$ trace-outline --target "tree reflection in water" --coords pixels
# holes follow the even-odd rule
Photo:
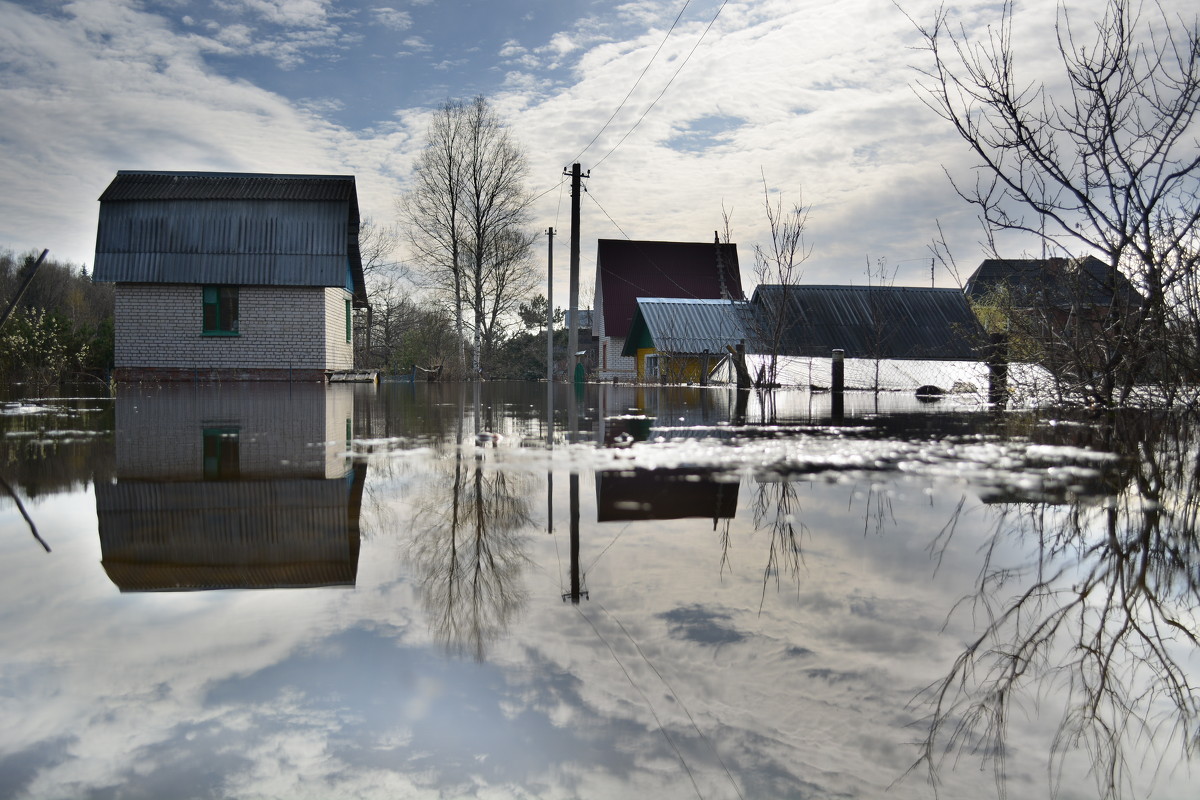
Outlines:
[[[417,577],[421,601],[435,639],[452,655],[483,661],[492,642],[501,637],[524,606],[527,597],[522,574],[528,562],[526,535],[532,524],[529,509],[530,488],[525,477],[497,469],[485,469],[483,450],[476,448],[473,456],[459,446],[451,457],[452,467],[435,470],[414,510],[413,537],[407,551]]]
[[[1043,502],[998,505],[995,527],[986,547],[975,593],[962,601],[951,615],[969,612],[984,623],[944,677],[919,695],[929,711],[926,734],[914,769],[925,769],[936,787],[938,769],[950,753],[965,747],[991,762],[1001,794],[1009,717],[1031,689],[1041,698],[1060,697],[1065,707],[1053,745],[1052,760],[1056,772],[1071,752],[1081,748],[1089,755],[1099,794],[1106,798],[1132,793],[1137,764],[1128,763],[1124,753],[1150,750],[1156,769],[1172,769],[1179,754],[1190,760],[1200,743],[1200,695],[1188,670],[1200,654],[1197,614],[1200,604],[1200,566],[1197,525],[1200,509],[1199,428],[1195,417],[1171,415],[1152,418],[1113,418],[1102,424],[1101,435],[1111,451],[1124,454],[1131,479],[1114,494],[1072,497],[1064,507]],[[1009,556],[1016,546],[1026,557]]]
[[[781,476],[772,476],[759,479],[753,502],[753,524],[756,531],[766,531],[769,538],[767,545],[767,561],[763,570],[763,584],[759,607],[761,613],[769,584],[773,577],[777,592],[780,586],[780,574],[783,570],[795,585],[798,594],[800,590],[801,572],[804,567],[802,540],[808,531],[803,523],[799,522],[800,506],[796,482]],[[722,558],[723,564],[727,559],[728,542],[725,538]]]

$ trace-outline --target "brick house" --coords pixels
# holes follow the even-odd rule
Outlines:
[[[618,240],[600,239],[598,243],[595,300],[595,333],[599,343],[597,372],[600,379],[637,380],[636,356],[622,355],[639,298],[666,298],[744,300],[736,244],[715,242],[704,243]]]
[[[354,176],[120,171],[101,196],[93,278],[115,283],[115,379],[120,380],[325,380],[331,372],[353,368],[352,309],[367,307],[358,241],[359,215]]]

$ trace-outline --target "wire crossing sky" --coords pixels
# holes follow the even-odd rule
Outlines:
[[[924,55],[910,20],[931,20],[938,0],[914,0],[898,6],[882,0],[651,0],[631,4],[588,0],[218,0],[0,0],[0,158],[5,190],[0,196],[0,246],[22,252],[49,247],[54,258],[92,263],[99,194],[119,169],[190,170],[355,174],[364,216],[393,223],[395,199],[407,189],[431,111],[447,99],[486,94],[528,152],[534,229],[557,225],[562,168],[579,159],[605,209],[583,206],[581,253],[590,265],[597,237],[709,242],[727,210],[748,278],[753,244],[766,238],[762,179],[789,204],[803,199],[811,205],[807,237],[813,247],[805,282],[866,284],[868,263],[897,266],[896,283],[929,286],[929,246],[941,229],[965,277],[984,256],[975,212],[954,194],[944,171],[968,175],[972,157],[946,124],[924,106],[911,88]],[[1020,75],[1028,80],[1060,81],[1053,4],[1018,1],[1013,22]],[[976,35],[998,20],[996,3],[967,0],[956,5],[953,21]],[[1077,30],[1088,34],[1095,3],[1069,2]],[[1166,19],[1196,14],[1186,0],[1163,0]],[[1011,257],[1039,252],[1031,240],[1002,241]],[[952,276],[939,269],[937,285],[955,285]]]

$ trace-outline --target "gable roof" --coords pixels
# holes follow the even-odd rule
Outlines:
[[[769,320],[773,309],[783,308],[786,322],[780,353],[792,356],[829,357],[833,349],[843,349],[847,358],[914,360],[979,360],[977,349],[984,339],[984,332],[961,291],[954,289],[903,287],[804,286],[759,285],[751,301],[759,320]]]
[[[356,305],[365,306],[366,296],[358,239],[360,220],[354,176],[233,173],[122,171],[102,193],[93,279],[118,282],[308,286],[351,286]]]
[[[983,261],[968,280],[964,290],[968,298],[977,301],[1004,285],[1012,293],[1015,306],[1048,305],[1052,307],[1069,308],[1082,305],[1099,307],[1110,306],[1114,298],[1123,303],[1138,304],[1142,297],[1125,276],[1118,271],[1115,282],[1108,265],[1092,255],[1079,259],[1056,258],[1044,259],[988,259]]]
[[[672,242],[599,239],[597,249],[597,288],[603,297],[603,317],[605,333],[609,336],[625,336],[632,322],[637,298],[744,299],[737,255],[736,244],[708,242]]]
[[[750,339],[754,326],[749,318],[750,306],[744,301],[668,298],[637,298],[633,319],[621,355],[634,356],[639,347],[652,347],[661,352],[682,354],[725,353],[726,347]]]

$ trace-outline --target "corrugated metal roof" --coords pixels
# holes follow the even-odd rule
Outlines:
[[[721,299],[726,296],[735,300],[744,300],[736,244],[708,242],[693,243],[599,239],[597,249],[598,289],[602,296],[605,333],[609,336],[625,336],[632,322],[637,298],[668,298]],[[720,269],[718,269],[718,250],[720,254]]]
[[[204,173],[121,172],[102,195],[93,278],[100,281],[303,286],[346,286],[348,277],[357,305],[365,305],[366,297],[358,243],[359,218],[354,177]]]
[[[843,349],[846,357],[909,360],[978,360],[985,334],[960,290],[907,287],[791,286],[759,285],[751,300],[759,326],[768,342],[773,309],[784,308],[786,326],[779,353],[794,356],[829,357],[833,349]]]
[[[651,343],[659,352],[683,354],[726,353],[726,347],[752,338],[754,327],[750,318],[751,306],[743,301],[665,298],[638,298],[633,323],[629,329],[622,355],[635,356],[637,347]]]
[[[355,177],[347,175],[312,175],[243,173],[135,171],[121,170],[99,198],[100,202],[159,200],[265,200],[353,201],[354,222],[358,219]]]

